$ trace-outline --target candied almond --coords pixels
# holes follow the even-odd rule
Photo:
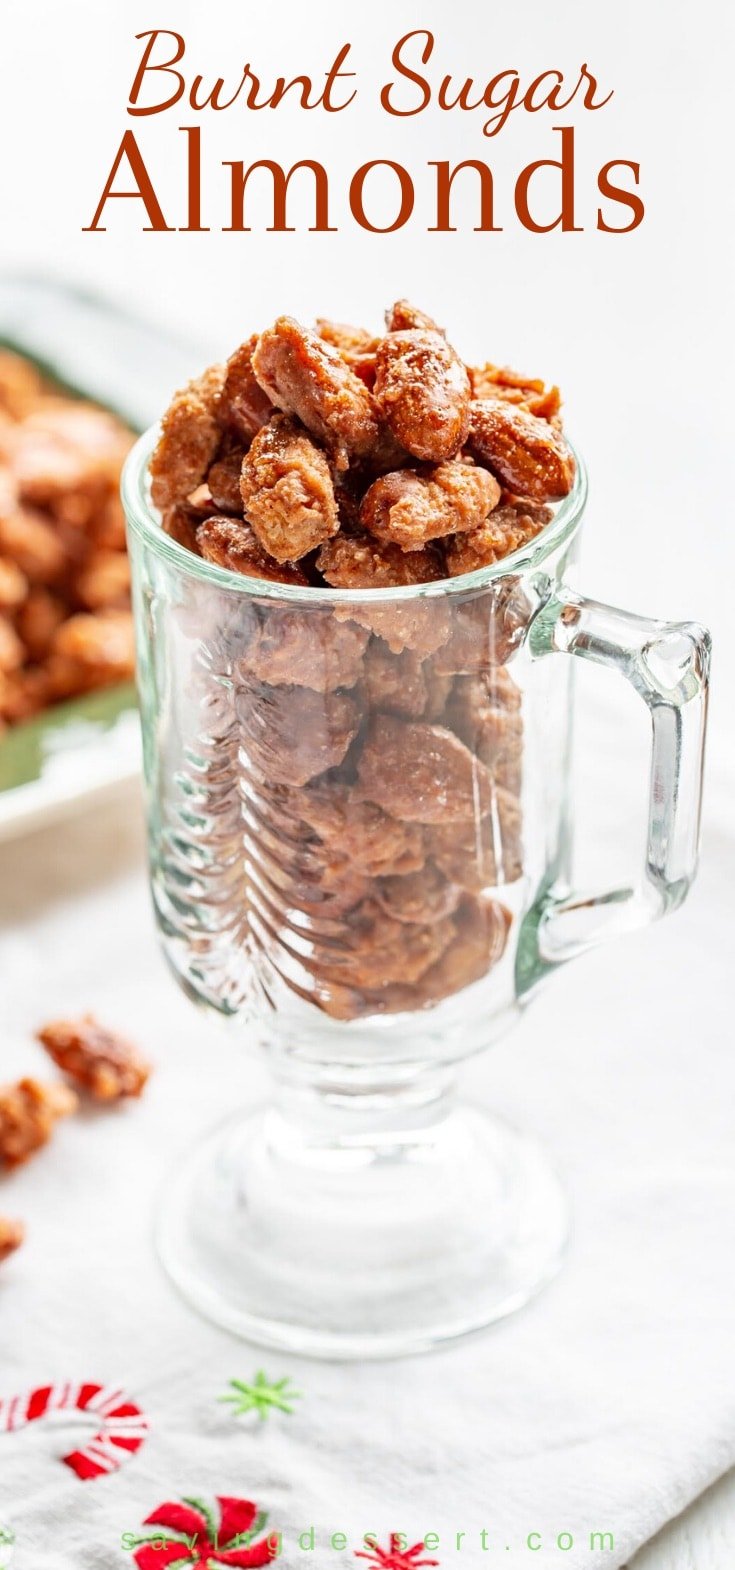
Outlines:
[[[480,759],[492,773],[496,783],[517,793],[519,789],[523,735],[523,724],[520,712],[520,693],[505,671],[498,670],[495,676],[504,678],[512,693],[506,691],[505,685],[482,676],[456,677],[446,713],[446,723]]]
[[[66,607],[60,598],[41,585],[36,585],[31,588],[24,603],[17,614],[17,629],[28,654],[32,660],[43,660],[48,652],[56,631],[67,615]]]
[[[428,923],[443,919],[453,913],[457,906],[460,896],[460,890],[448,881],[433,862],[427,862],[421,870],[406,876],[389,875],[378,879],[375,888],[375,897],[386,913],[398,922],[417,923]]]
[[[212,516],[200,523],[196,530],[196,542],[201,556],[213,564],[244,575],[304,587],[309,582],[301,569],[291,562],[279,562],[263,548],[249,523],[231,518]]]
[[[134,672],[134,633],[131,613],[125,611],[108,611],[98,615],[78,613],[60,625],[53,637],[48,668],[52,689],[56,696],[62,697],[131,679]]]
[[[50,583],[60,577],[66,564],[64,546],[58,531],[43,513],[29,507],[20,507],[7,515],[0,514],[0,550],[8,557],[13,560],[31,583]]]
[[[83,569],[76,577],[74,586],[78,597],[85,609],[93,611],[125,608],[130,602],[130,567],[127,553],[119,551],[97,551],[91,555]]]
[[[242,465],[240,488],[246,516],[264,549],[279,561],[296,561],[337,533],[339,522],[331,474],[326,457],[302,428],[287,416],[278,415],[255,436]]]
[[[373,384],[375,371],[375,353],[380,340],[364,329],[320,318],[315,323],[319,337],[336,349],[347,363],[370,388]]]
[[[258,341],[258,335],[254,334],[238,347],[226,363],[223,387],[217,409],[218,421],[223,428],[232,432],[247,443],[270,418],[273,412],[271,401],[255,377],[253,366],[253,354]]]
[[[21,1246],[25,1239],[26,1231],[24,1224],[19,1221],[10,1219],[0,1215],[0,1263],[4,1262],[7,1258]]]
[[[447,570],[450,576],[460,576],[493,564],[534,538],[553,517],[553,510],[546,505],[527,501],[520,498],[506,498],[477,527],[446,542],[445,555]]]
[[[331,587],[369,590],[408,586],[434,582],[443,577],[443,564],[438,552],[430,546],[407,553],[393,544],[378,541],[369,535],[350,536],[340,533],[319,551],[316,565]],[[449,612],[442,600],[423,600],[419,597],[401,604],[373,605],[357,596],[355,606],[345,607],[335,614],[357,622],[382,638],[395,654],[410,648],[422,657],[435,651],[447,640],[450,628]]]
[[[25,657],[24,647],[12,623],[5,614],[0,613],[0,671],[6,674],[16,671],[23,665]]]
[[[151,496],[155,506],[163,511],[184,498],[201,483],[215,457],[220,441],[220,428],[217,421],[217,413],[225,374],[223,366],[215,364],[176,393],[163,418],[160,436],[150,462]]]
[[[30,666],[8,675],[0,674],[0,717],[11,724],[16,724],[34,717],[46,707],[50,698],[50,683],[46,670],[41,666]]]
[[[162,511],[161,525],[164,532],[178,544],[191,551],[195,554],[199,554],[196,531],[199,519],[192,511],[191,507],[185,502],[178,502]]]
[[[493,787],[492,809],[480,823],[437,821],[427,831],[427,851],[449,880],[470,892],[477,893],[516,880],[522,873],[521,835],[521,807],[516,795],[501,787]]]
[[[236,706],[241,728],[243,750],[250,766],[262,779],[279,784],[302,785],[329,769],[342,762],[359,729],[359,709],[347,692],[318,693],[312,689],[294,686],[271,686],[253,681],[236,692]]]
[[[365,656],[364,666],[363,691],[369,712],[381,711],[417,718],[423,714],[428,700],[428,690],[423,664],[414,651],[408,649],[394,655],[382,639],[373,637]]]
[[[506,488],[521,497],[541,502],[562,498],[571,490],[574,477],[574,466],[572,456],[559,432],[546,421],[538,418],[525,410],[498,399],[473,400],[471,411],[470,447],[483,463],[487,463]]]
[[[34,365],[24,357],[11,350],[3,348],[0,351],[0,408],[8,413],[13,420],[22,420],[31,409],[43,390],[43,383],[40,374]]]
[[[77,1086],[102,1102],[140,1096],[150,1073],[150,1067],[142,1058],[133,1044],[117,1033],[100,1024],[90,1013],[76,1020],[62,1020],[51,1022],[38,1030],[37,1037],[59,1069],[73,1080]]]
[[[443,576],[443,563],[438,553],[430,549],[405,552],[393,544],[376,540],[370,534],[350,535],[341,532],[322,547],[317,557],[317,567],[331,587],[346,589],[383,589],[435,582]]]
[[[333,451],[337,468],[346,469],[351,456],[362,457],[368,456],[379,436],[379,420],[370,392],[338,351],[315,332],[303,327],[292,318],[283,316],[259,338],[253,357],[253,368],[261,386],[276,406],[296,416],[308,430]]]
[[[57,1120],[74,1112],[78,1105],[77,1096],[62,1082],[47,1084],[28,1077],[13,1084],[0,1086],[0,1163],[10,1167],[20,1165],[49,1140]]]
[[[454,917],[454,935],[436,963],[426,971],[417,986],[411,987],[399,984],[386,990],[385,1004],[391,1012],[402,1011],[430,1006],[480,980],[494,968],[503,956],[512,919],[510,912],[497,901],[464,897]]]
[[[422,460],[440,462],[454,456],[462,446],[468,434],[471,391],[468,375],[462,362],[443,336],[436,331],[411,330],[389,333],[382,341],[376,355],[375,401],[394,436],[409,453]]]
[[[432,318],[413,305],[406,299],[399,299],[386,313],[386,327],[388,333],[417,330],[432,332],[445,337],[445,330],[439,327]]]
[[[435,963],[452,939],[453,929],[450,919],[440,918],[424,923],[409,923],[393,919],[376,900],[369,897],[345,916],[337,941],[330,939],[329,946],[316,944],[310,966],[318,976],[336,981],[357,989],[379,989],[393,982],[416,982]]]
[[[424,474],[402,469],[375,479],[364,497],[360,510],[360,520],[365,529],[379,539],[399,545],[406,553],[418,550],[435,539],[478,528],[500,498],[500,486],[489,472],[472,464],[452,462],[442,464]]]
[[[0,556],[0,611],[12,611],[22,604],[28,593],[28,581],[18,565],[12,560]]]
[[[208,471],[206,486],[198,489],[206,494],[215,512],[242,517],[243,512],[243,502],[240,485],[243,460],[245,456],[245,449],[239,448],[225,456],[218,458]],[[194,492],[189,499],[191,503],[198,493]]]
[[[376,803],[357,799],[353,787],[338,781],[325,780],[317,782],[285,799],[290,813],[303,820],[326,845],[339,845],[357,870],[373,877],[383,874],[406,875],[420,870],[425,861],[422,829],[418,825],[393,819]]]
[[[439,726],[401,720],[395,716],[378,714],[372,717],[357,766],[357,796],[378,802],[391,816],[429,824],[465,822],[474,823],[490,811],[493,798],[492,779],[485,767],[451,731]]]
[[[362,672],[362,658],[369,633],[355,623],[340,621],[328,611],[319,612],[309,609],[290,609],[274,606],[263,610],[258,629],[238,661],[237,671],[240,677],[252,676],[269,685],[291,685],[326,692],[342,687],[354,687]]]

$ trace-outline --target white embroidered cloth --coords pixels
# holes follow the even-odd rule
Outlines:
[[[0,1521],[17,1540],[0,1551],[14,1570],[100,1570],[134,1563],[123,1535],[146,1535],[142,1523],[164,1500],[251,1499],[283,1533],[285,1567],[346,1570],[363,1534],[427,1536],[443,1570],[493,1566],[619,1565],[735,1460],[734,1298],[735,1290],[731,945],[735,850],[722,758],[713,758],[701,878],[687,908],[669,921],[570,968],[553,982],[514,1035],[471,1068],[467,1080],[474,1094],[543,1138],[563,1172],[574,1206],[574,1241],[564,1273],[527,1310],[482,1336],[430,1357],[386,1365],[328,1366],[262,1353],[205,1324],[178,1299],[160,1272],[152,1247],[152,1217],[161,1180],[238,1097],[255,1103],[265,1086],[248,1054],[179,996],[156,950],[143,869],[137,800],[129,794],[94,817],[1,848],[2,1078],[45,1069],[31,1032],[45,1017],[88,1009],[135,1037],[158,1065],[142,1103],[117,1112],[87,1113],[60,1128],[52,1148],[0,1185],[0,1210],[27,1219],[29,1242],[0,1272],[0,1398],[24,1397],[44,1386],[96,1384],[139,1409],[149,1431],[115,1471],[85,1481],[59,1458],[85,1450],[101,1431],[99,1414],[76,1409],[0,1432]],[[642,740],[607,793],[580,788],[587,805],[586,841],[619,877],[619,830],[640,807]],[[233,1376],[248,1381],[259,1367],[302,1392],[292,1412],[253,1422],[218,1401]],[[609,712],[586,705],[582,729],[587,759],[618,755]],[[590,1533],[613,1533],[614,1547],[590,1547]],[[348,1549],[330,1548],[331,1533],[345,1533]]]

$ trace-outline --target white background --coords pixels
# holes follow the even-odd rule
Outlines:
[[[225,353],[279,311],[378,324],[386,304],[405,292],[440,319],[467,358],[504,361],[562,384],[569,428],[589,463],[592,485],[584,558],[587,592],[646,614],[703,620],[715,634],[713,762],[720,777],[730,757],[735,650],[733,637],[732,358],[731,32],[729,7],[717,0],[651,1],[525,0],[523,5],[430,0],[338,8],[322,0],[256,6],[219,1],[138,4],[114,0],[3,0],[0,120],[0,268],[51,273],[93,287],[201,344],[201,361]],[[251,115],[238,104],[221,115],[180,110],[130,123],[124,109],[141,47],[133,35],[152,26],[176,27],[187,38],[187,69],[236,84],[245,60],[266,80],[300,71],[322,74],[343,42],[350,40],[360,99],[343,115],[304,114],[291,107]],[[378,87],[391,76],[390,55],[398,36],[416,27],[432,27],[438,41],[430,74],[485,79],[510,66],[529,79],[545,68],[560,67],[572,81],[584,60],[615,97],[600,113],[515,114],[499,137],[482,136],[482,116],[430,110],[406,122],[387,118],[378,106]],[[329,169],[337,234],[305,234],[306,208],[295,205],[298,234],[267,235],[262,212],[252,234],[225,234],[227,181],[220,160],[264,157],[289,165],[301,157],[320,159]],[[205,234],[143,234],[138,202],[108,204],[106,234],[85,234],[123,130],[133,123],[170,224],[186,223],[184,143],[178,124],[203,126]],[[578,234],[532,235],[521,229],[513,210],[513,180],[530,159],[557,156],[555,122],[577,126]],[[457,203],[459,234],[429,234],[430,159],[485,158],[496,175],[499,234],[475,234],[466,198]],[[398,159],[414,173],[418,201],[411,225],[393,236],[369,236],[347,214],[345,192],[358,164],[379,157]],[[597,169],[613,157],[639,161],[646,217],[636,233],[617,237],[595,231]],[[619,705],[640,752],[644,740],[633,699]],[[691,906],[693,1016],[698,980],[696,895]],[[620,742],[612,732],[600,766],[614,769]],[[633,819],[640,791],[627,784],[623,800]],[[584,671],[586,701],[605,676]],[[650,953],[665,965],[666,945],[659,934]],[[727,994],[723,976],[721,1022],[725,1034]]]

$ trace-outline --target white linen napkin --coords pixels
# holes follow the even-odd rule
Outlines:
[[[735,846],[724,785],[711,791],[702,875],[685,911],[650,932],[624,940],[559,974],[513,1035],[468,1070],[467,1092],[542,1137],[564,1175],[574,1210],[574,1238],[561,1276],[529,1308],[488,1332],[433,1356],[382,1365],[332,1366],[261,1352],[205,1324],[179,1300],[161,1274],[152,1246],[152,1218],[161,1179],[234,1104],[260,1100],[265,1084],[243,1046],[219,1033],[179,995],[156,950],[141,862],[136,800],[0,851],[4,909],[0,931],[2,1079],[45,1068],[31,1031],[47,1017],[88,1009],[134,1036],[158,1065],[142,1103],[118,1111],[86,1114],[60,1127],[53,1146],[0,1185],[0,1211],[27,1218],[29,1242],[0,1272],[0,1400],[63,1381],[121,1387],[151,1425],[144,1443],[116,1472],[85,1482],[57,1459],[94,1435],[94,1424],[49,1418],[0,1434],[0,1521],[17,1540],[0,1551],[14,1570],[108,1570],[135,1562],[123,1543],[163,1501],[221,1496],[253,1500],[282,1534],[286,1570],[347,1570],[365,1532],[385,1546],[392,1531],[437,1545],[425,1553],[445,1570],[499,1566],[622,1566],[643,1542],[735,1461],[735,1247],[735,1163],[733,1159],[732,928]],[[234,1377],[248,1382],[261,1367],[272,1381],[287,1376],[301,1394],[292,1411],[249,1420],[218,1400]],[[640,772],[595,802],[591,839],[604,862],[640,795]],[[615,744],[590,709],[584,727],[590,752]],[[612,1533],[615,1546],[590,1546],[590,1533]],[[329,1547],[331,1533],[345,1533],[347,1549]]]

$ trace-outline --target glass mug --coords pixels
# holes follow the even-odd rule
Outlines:
[[[207,1317],[260,1344],[318,1356],[363,1357],[416,1352],[490,1323],[524,1303],[561,1263],[567,1214],[557,1179],[532,1141],[484,1112],[455,1101],[456,1066],[509,1028],[541,981],[572,956],[676,908],[685,897],[696,869],[710,640],[700,627],[647,620],[585,599],[567,584],[586,503],[586,475],[579,458],[574,488],[536,539],[498,563],[464,577],[388,590],[315,590],[249,578],[209,564],[165,534],[150,501],[146,473],[157,432],[140,438],[122,479],[133,575],[153,901],[166,958],[188,996],[241,1027],[248,1041],[264,1048],[276,1088],[266,1112],[239,1114],[204,1143],[168,1192],[159,1225],[159,1250],[170,1277]],[[651,714],[652,748],[647,851],[638,886],[581,894],[571,888],[569,799],[572,658],[581,657],[618,670],[637,690]]]

